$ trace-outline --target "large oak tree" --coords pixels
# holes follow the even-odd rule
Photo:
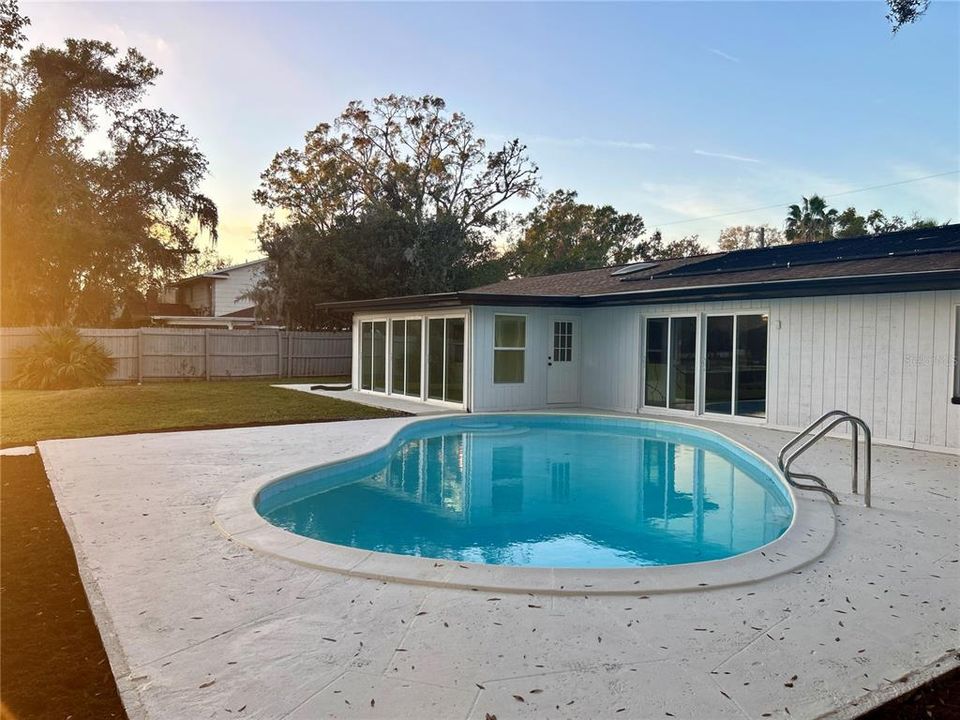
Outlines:
[[[545,198],[520,221],[519,235],[507,253],[512,271],[519,276],[539,275],[628,263],[650,254],[649,244],[644,242],[644,222],[639,215],[617,212],[611,205],[597,206],[577,201],[577,192],[558,189]]]
[[[260,304],[262,315],[276,318],[293,327],[332,327],[343,321],[315,309],[317,302],[455,290],[502,277],[502,263],[495,259],[492,231],[503,222],[507,204],[514,198],[527,198],[538,193],[537,168],[518,139],[490,149],[463,113],[449,112],[443,99],[433,96],[414,97],[391,95],[370,102],[352,101],[332,123],[321,123],[306,135],[303,148],[288,148],[277,154],[263,174],[254,199],[268,210],[258,232],[259,243],[269,260],[264,278],[252,295]]]
[[[0,264],[2,268],[2,324],[7,325],[66,323],[100,324],[109,322],[125,299],[135,297],[176,274],[194,248],[198,232],[204,229],[216,238],[217,208],[198,188],[208,165],[197,144],[177,118],[162,110],[136,106],[161,71],[133,48],[122,53],[108,42],[68,39],[61,48],[37,46],[16,59],[12,54],[24,43],[16,6],[8,2],[3,6],[4,50],[11,53],[2,67],[2,117],[0,121],[0,194]],[[106,147],[91,153],[86,144],[97,128],[106,125]],[[21,36],[7,36],[8,26]]]

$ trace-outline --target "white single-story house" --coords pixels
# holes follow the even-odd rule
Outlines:
[[[179,280],[164,291],[163,303],[150,314],[150,320],[157,324],[173,327],[216,328],[236,329],[262,326],[257,320],[255,302],[243,296],[254,288],[263,273],[267,260],[264,258],[227,267]]]
[[[354,339],[352,386],[362,392],[406,397],[474,412],[576,407],[683,418],[702,417],[797,431],[826,411],[840,408],[864,419],[877,442],[937,451],[960,452],[960,372],[958,358],[960,311],[960,224],[865,237],[740,251],[509,280],[464,291],[329,304],[325,307],[352,311]]]

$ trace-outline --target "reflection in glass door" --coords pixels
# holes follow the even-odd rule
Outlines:
[[[361,389],[372,390],[382,392],[386,392],[386,321],[361,322],[361,335],[360,350],[361,366],[360,370],[361,380]]]
[[[464,398],[465,344],[465,319],[461,318],[432,318],[428,320],[428,341],[427,360],[428,378],[428,398],[453,403],[462,403]]]
[[[645,380],[644,405],[652,407],[659,407],[691,411],[695,409],[696,396],[697,340],[697,316],[646,319],[645,337]]]
[[[745,315],[737,317],[736,349],[736,415],[766,418],[766,377],[768,326],[768,315]]]
[[[428,395],[429,399],[444,400],[443,382],[444,368],[444,318],[433,318],[428,321]]]
[[[708,316],[706,320],[704,403],[704,412],[728,414],[732,413],[733,373],[734,320],[733,316]]]
[[[422,321],[418,319],[392,321],[392,362],[391,393],[396,394],[402,394],[420,398],[421,348]]]
[[[695,409],[697,317],[677,317],[670,320],[670,364],[668,406],[672,408],[691,411]]]
[[[667,358],[668,318],[648,318],[646,322],[645,383],[644,403],[648,406],[657,407],[666,407],[667,383]]]
[[[728,315],[707,317],[704,365],[704,412],[765,418],[767,345],[768,316],[758,314],[753,315]]]

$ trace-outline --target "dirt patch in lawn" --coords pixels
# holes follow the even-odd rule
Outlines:
[[[0,695],[3,717],[19,720],[78,718],[126,718],[109,663],[80,578],[73,550],[38,454],[0,457],[0,631],[3,640],[0,656]]]

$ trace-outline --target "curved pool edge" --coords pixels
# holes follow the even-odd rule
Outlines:
[[[307,470],[303,467],[283,474],[272,473],[244,480],[226,492],[213,508],[213,524],[228,539],[251,550],[308,567],[361,578],[455,589],[497,592],[566,595],[628,595],[698,591],[754,583],[797,570],[821,557],[831,545],[837,528],[833,506],[820,499],[798,498],[772,462],[743,444],[712,428],[657,418],[654,422],[679,426],[711,434],[753,456],[770,469],[792,499],[794,514],[791,524],[781,536],[763,546],[729,558],[703,562],[662,566],[594,569],[546,568],[479,564],[370,551],[308,538],[270,524],[255,508],[256,499],[261,489]],[[437,418],[412,418],[398,427],[392,422],[373,446],[310,467],[319,468],[384,450],[402,430]],[[598,412],[572,412],[563,414],[624,420],[630,417]],[[556,413],[525,412],[521,413],[488,413],[492,415],[551,415]],[[444,418],[476,418],[484,413],[445,415]]]

